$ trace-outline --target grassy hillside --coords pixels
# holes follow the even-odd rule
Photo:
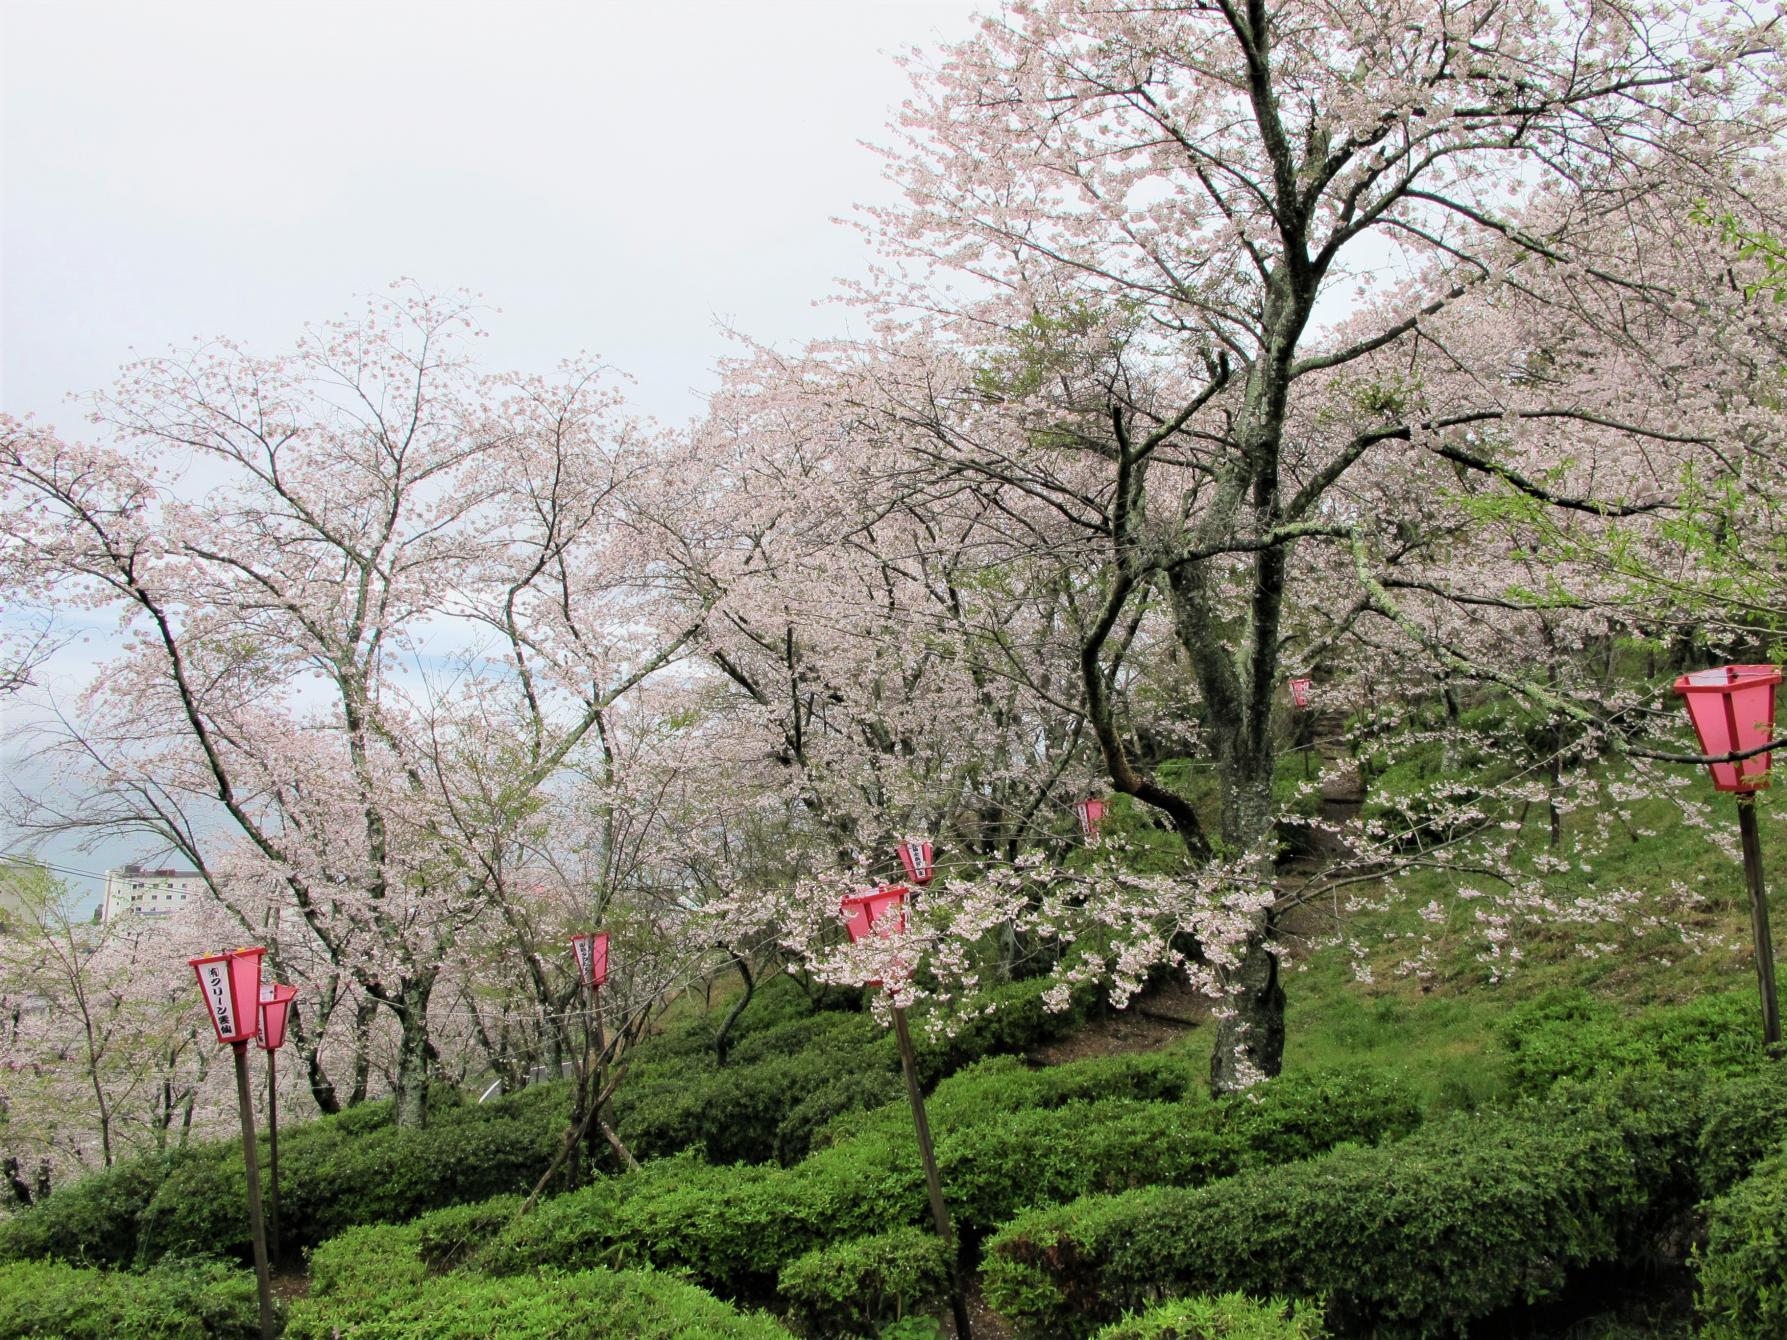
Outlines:
[[[1484,874],[1427,865],[1311,903],[1294,918],[1286,1074],[1251,1096],[1212,1102],[1207,1093],[1208,1027],[1177,1029],[1171,1045],[1131,1053],[1087,1000],[1062,1017],[1041,1011],[1035,983],[1002,988],[999,1012],[923,1055],[938,1153],[982,1333],[1303,1340],[1317,1335],[1497,1334],[1576,1340],[1787,1335],[1778,1297],[1787,1284],[1772,1213],[1787,1195],[1787,1083],[1762,1056],[1746,906],[1736,865],[1663,801],[1613,800],[1565,814],[1558,844],[1541,809],[1514,830],[1516,865],[1542,874],[1546,904],[1480,915],[1494,900],[1459,896]],[[951,1266],[929,1234],[924,1192],[890,1043],[860,1009],[816,1011],[784,985],[753,1002],[725,1067],[708,1046],[714,1020],[689,1003],[641,1054],[616,1113],[645,1167],[551,1196],[522,1218],[519,1196],[543,1164],[567,1100],[551,1085],[492,1106],[452,1109],[430,1133],[395,1132],[373,1107],[287,1135],[289,1235],[311,1252],[287,1319],[291,1336],[941,1335]],[[0,1336],[251,1335],[252,1297],[239,1266],[180,1264],[197,1252],[243,1261],[239,1179],[226,1145],[89,1178],[0,1227]],[[1787,854],[1787,831],[1767,808],[1764,850]]]

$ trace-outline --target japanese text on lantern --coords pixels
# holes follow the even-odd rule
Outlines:
[[[228,963],[225,959],[197,965],[200,978],[219,1036],[230,1037],[238,1031],[233,1017],[230,991]]]

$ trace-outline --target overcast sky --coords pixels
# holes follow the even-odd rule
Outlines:
[[[862,140],[877,140],[907,86],[890,53],[970,31],[969,0],[554,3],[543,0],[321,2],[1,0],[4,106],[3,356],[0,406],[73,423],[62,398],[107,384],[132,347],[146,353],[220,333],[276,348],[303,322],[359,308],[355,298],[404,275],[432,288],[473,288],[502,310],[483,349],[491,365],[545,369],[578,349],[599,354],[637,378],[640,408],[677,422],[694,412],[722,343],[716,320],[780,342],[838,327],[844,314],[811,305],[863,261],[855,235],[829,220],[888,190]]]
[[[842,328],[846,312],[814,304],[866,261],[856,234],[830,221],[860,202],[890,197],[870,151],[908,87],[891,53],[968,34],[971,0],[559,3],[546,0],[306,0],[302,3],[189,0],[0,0],[0,408],[79,433],[85,426],[66,397],[104,387],[127,358],[223,334],[268,352],[286,346],[300,325],[358,308],[357,298],[403,276],[435,289],[472,288],[496,308],[480,351],[489,367],[542,370],[585,350],[635,377],[634,405],[672,423],[694,415],[726,344],[719,323],[783,345]],[[59,844],[49,856],[72,869],[99,869],[135,854],[126,844],[83,854]],[[0,762],[15,765],[25,704],[10,704]],[[78,648],[56,671],[63,694],[81,678]]]

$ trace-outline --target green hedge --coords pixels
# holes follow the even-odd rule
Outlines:
[[[766,1164],[713,1168],[688,1155],[649,1164],[642,1171],[548,1200],[488,1242],[473,1264],[496,1273],[520,1273],[539,1267],[646,1266],[687,1272],[700,1283],[730,1296],[767,1297],[782,1267],[812,1248],[927,1221],[927,1198],[909,1122],[903,1130],[875,1129],[821,1151],[790,1170]],[[981,1110],[975,1123],[956,1128],[953,1117],[935,1124],[939,1164],[956,1226],[972,1238],[1026,1205],[1079,1195],[1095,1188],[1131,1185],[1139,1177],[1197,1182],[1279,1157],[1400,1132],[1416,1120],[1415,1103],[1400,1086],[1377,1078],[1318,1074],[1280,1078],[1249,1094],[1214,1104],[1202,1096],[1186,1103],[1080,1102],[1027,1111]],[[1056,1094],[1074,1091],[1061,1081]]]
[[[983,1059],[943,1079],[927,1096],[927,1112],[934,1128],[971,1126],[998,1114],[1110,1098],[1196,1103],[1208,1102],[1207,1047],[1089,1058],[1035,1069],[1016,1056],[1004,1055]],[[897,1139],[911,1130],[910,1106],[903,1094],[875,1110],[849,1114],[831,1120],[816,1134],[813,1144],[818,1149],[871,1135]]]
[[[805,1141],[790,1139],[782,1129],[805,1100],[845,1079],[872,1076],[897,1083],[878,1029],[865,1013],[831,1013],[786,1021],[742,1038],[724,1067],[716,1066],[711,1055],[677,1055],[654,1061],[648,1055],[635,1062],[614,1101],[617,1133],[637,1159],[651,1159],[694,1147],[711,1163],[762,1162],[776,1158],[779,1146],[803,1153]],[[804,1112],[795,1124],[810,1128],[813,1116]],[[886,1101],[885,1087],[870,1101]]]
[[[774,1157],[785,1166],[794,1164],[810,1154],[833,1128],[847,1128],[851,1122],[870,1110],[897,1105],[905,1109],[902,1077],[893,1071],[879,1070],[844,1074],[807,1094],[789,1108],[775,1131]]]
[[[972,1002],[976,1009],[955,1020],[955,1033],[932,1035],[922,1015],[913,1019],[913,1041],[920,1083],[928,1090],[949,1075],[978,1060],[998,1055],[1021,1055],[1070,1035],[1099,1009],[1100,996],[1094,988],[1082,987],[1074,991],[1068,1008],[1058,1012],[1047,1009],[1043,1000],[1055,983],[1046,977],[996,985],[985,990]],[[897,1051],[891,1036],[884,1040],[891,1068],[898,1068]]]
[[[644,1160],[696,1148],[710,1163],[797,1161],[808,1153],[825,1125],[897,1098],[901,1090],[900,1061],[892,1035],[865,1011],[829,1011],[804,1015],[788,1013],[785,990],[767,1021],[743,1026],[724,1067],[715,1065],[710,1051],[689,1046],[693,1025],[684,1025],[671,1036],[642,1045],[614,1102],[617,1132],[636,1157]],[[1083,990],[1065,1012],[1051,1013],[1042,1004],[1051,982],[1037,979],[993,986],[976,998],[981,1010],[957,1021],[954,1034],[932,1033],[922,1017],[914,1021],[915,1058],[921,1082],[927,1087],[986,1056],[1020,1054],[1064,1036],[1084,1020],[1095,997]]]
[[[1690,1164],[1699,1113],[1677,1085],[1633,1081],[1580,1092],[1518,1114],[1467,1114],[1424,1128],[1397,1144],[1376,1149],[1342,1148],[1308,1161],[1254,1171],[1198,1188],[1157,1187],[1025,1213],[988,1241],[983,1279],[988,1303],[1037,1334],[1078,1336],[1165,1295],[1225,1292],[1327,1297],[1341,1328],[1426,1336],[1449,1334],[1500,1308],[1553,1295],[1573,1268],[1614,1260],[1646,1217],[1674,1207],[1681,1171]]]
[[[550,1084],[480,1106],[442,1105],[430,1127],[420,1130],[391,1126],[388,1103],[282,1129],[280,1181],[282,1245],[289,1251],[313,1245],[355,1223],[399,1221],[440,1206],[529,1188],[543,1172],[562,1132],[570,1102],[568,1086]],[[58,1189],[39,1206],[0,1222],[0,1261],[45,1258],[116,1266],[145,1265],[164,1256],[232,1255],[245,1262],[250,1256],[244,1172],[239,1141],[225,1140],[199,1145],[183,1153],[133,1161]],[[262,1139],[263,1183],[267,1143]]]
[[[982,1235],[1024,1208],[1144,1185],[1192,1186],[1254,1167],[1304,1158],[1343,1142],[1372,1143],[1404,1134],[1419,1125],[1420,1111],[1410,1091],[1399,1082],[1363,1071],[1295,1073],[1223,1102],[1162,1103],[1115,1099],[1004,1114],[946,1134],[938,1141],[938,1160],[952,1214],[970,1237]]]
[[[1262,1302],[1237,1293],[1213,1297],[1200,1296],[1172,1301],[1099,1330],[1094,1340],[1320,1340],[1324,1333],[1319,1305],[1276,1298]]]
[[[414,1225],[358,1228],[323,1245],[312,1255],[311,1294],[293,1305],[284,1340],[470,1340],[497,1335],[509,1340],[665,1340],[790,1340],[790,1333],[770,1318],[742,1314],[685,1282],[644,1272],[589,1271],[500,1280],[462,1273],[432,1274],[420,1258],[421,1234]]]
[[[1721,1195],[1747,1176],[1753,1167],[1778,1148],[1783,1134],[1787,1132],[1787,1065],[1766,1062],[1764,1070],[1716,1085],[1710,1091],[1696,1156],[1698,1190],[1707,1197]]]
[[[817,1336],[872,1336],[885,1324],[932,1310],[949,1297],[953,1251],[933,1230],[909,1227],[822,1247],[798,1257],[781,1270],[777,1287],[787,1315],[806,1333]]]
[[[17,1262],[0,1266],[0,1340],[254,1340],[259,1334],[258,1299],[253,1275],[213,1262],[169,1262],[143,1274],[93,1269],[52,1262]]]
[[[47,1199],[28,1210],[0,1219],[0,1261],[52,1259],[78,1264],[123,1266],[135,1260],[139,1221],[175,1161],[174,1156],[160,1155],[131,1160],[57,1187]]]
[[[1776,1340],[1787,1333],[1787,1149],[1771,1157],[1709,1206],[1706,1243],[1697,1256],[1699,1292],[1697,1302],[1702,1340]]]
[[[1508,1074],[1517,1091],[1540,1096],[1559,1078],[1582,1080],[1656,1067],[1733,1076],[1754,1072],[1763,1062],[1759,1005],[1754,992],[1729,992],[1706,995],[1680,1005],[1655,1006],[1631,1016],[1581,990],[1554,993],[1513,1011],[1499,1031],[1510,1058]]]

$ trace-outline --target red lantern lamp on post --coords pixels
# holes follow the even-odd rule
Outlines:
[[[578,965],[580,976],[586,988],[593,993],[606,982],[608,971],[608,957],[609,935],[606,931],[592,934],[578,934],[570,938]]]
[[[894,1025],[936,1232],[955,1256],[953,1232],[943,1195],[904,1006],[896,1002],[892,1006]],[[879,887],[841,900],[840,911],[852,944],[874,937],[898,937],[906,927],[905,903],[911,891],[903,885]],[[952,1265],[952,1306],[958,1338],[970,1340],[970,1326],[958,1269]],[[868,985],[881,986],[881,979],[872,979]],[[902,843],[902,860],[907,855]]]
[[[1774,739],[1775,691],[1783,676],[1775,665],[1732,665],[1686,674],[1677,679],[1673,689],[1684,699],[1703,754],[1719,760],[1708,765],[1716,790],[1736,793],[1766,1044],[1773,1053],[1782,1041],[1774,975],[1774,957],[1753,793],[1769,785],[1771,752],[1761,749]],[[1749,754],[1742,759],[1728,759],[1732,754]]]
[[[1307,712],[1311,696],[1312,680],[1306,677],[1288,679],[1288,687],[1294,710],[1299,715]],[[1296,734],[1302,738],[1302,746],[1300,750],[1303,756],[1305,778],[1310,777],[1311,763],[1311,743],[1307,727],[1308,723],[1304,721],[1299,723]]]
[[[1075,806],[1076,815],[1085,838],[1089,841],[1096,840],[1097,830],[1103,819],[1106,811],[1105,801],[1100,798],[1089,798],[1077,802]]]
[[[275,1340],[267,1247],[246,1055],[247,1045],[259,1027],[262,947],[252,947],[190,960],[219,1043],[231,1046],[234,1057],[246,1173],[249,1211],[259,1298],[261,1340]]]
[[[283,1045],[296,988],[285,984],[262,983],[259,989],[257,1043],[267,1053],[269,1146],[268,1251],[270,1261],[277,1262],[280,1257],[280,1207],[279,1194],[276,1053]]]
[[[600,1009],[600,988],[607,982],[609,962],[609,932],[575,934],[571,939],[580,979],[584,987],[585,1041],[583,1062],[578,1079],[577,1105],[582,1115],[578,1125],[579,1139],[592,1123],[598,1123],[606,1079],[601,1063],[607,1050]],[[596,1065],[593,1101],[589,1095],[592,1054]],[[594,1138],[590,1137],[592,1161],[594,1157]]]
[[[908,840],[899,843],[896,850],[907,877],[912,883],[922,886],[927,884],[934,878],[933,847],[931,842]]]

